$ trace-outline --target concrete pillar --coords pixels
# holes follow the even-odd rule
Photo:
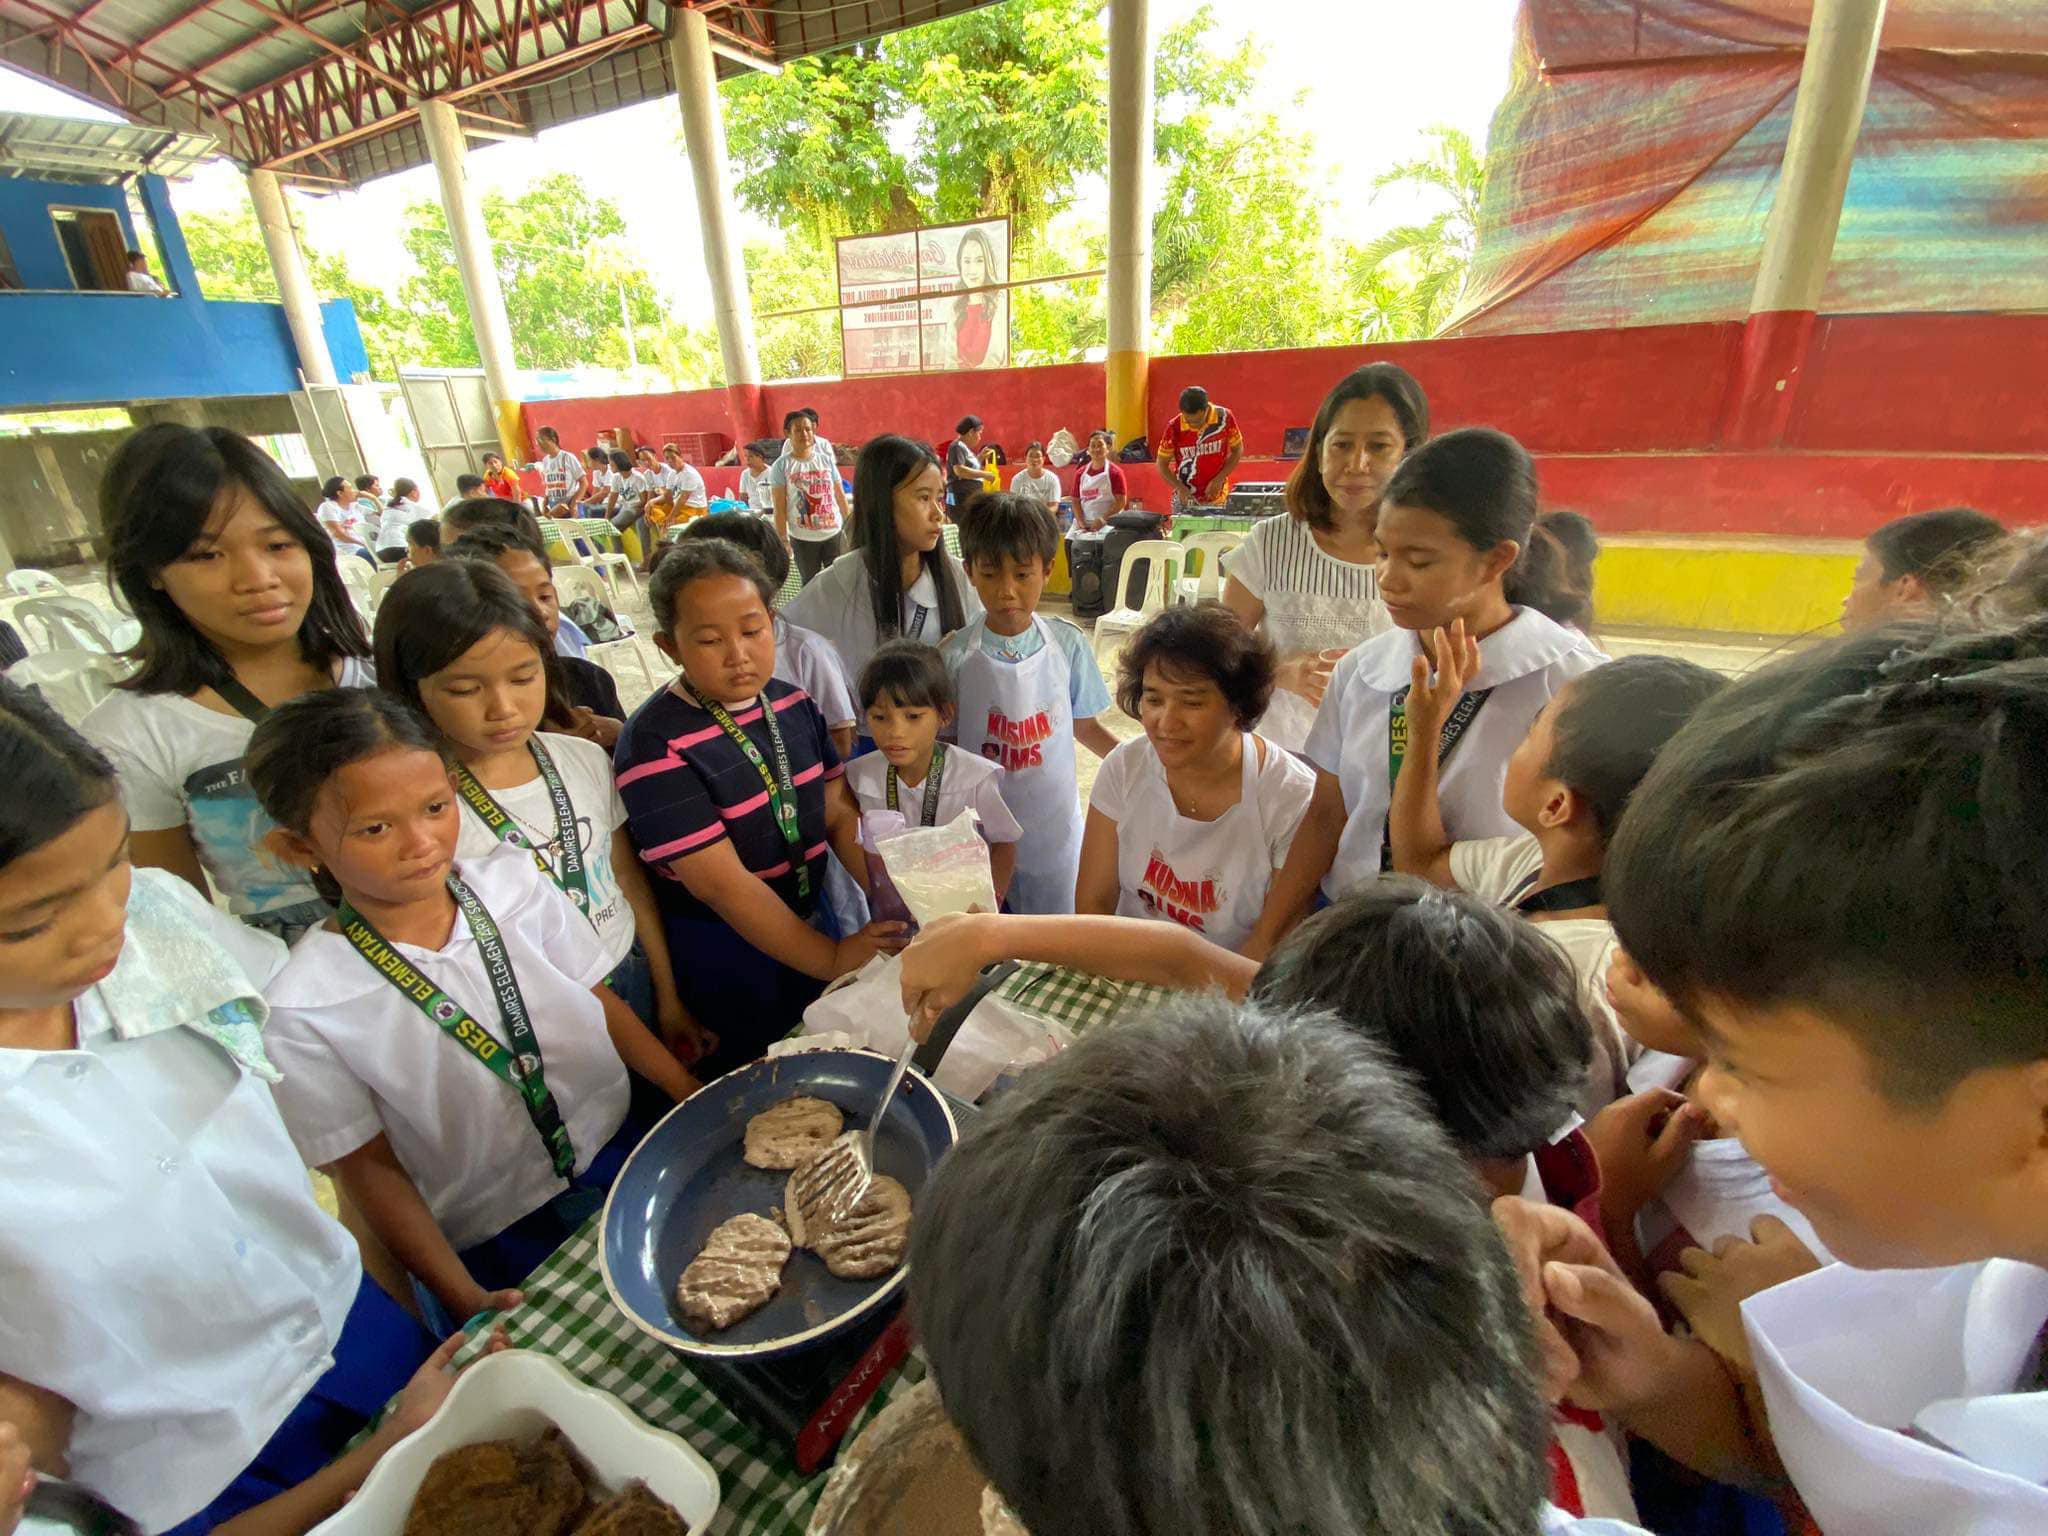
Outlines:
[[[1815,0],[1788,138],[1769,219],[1738,370],[1725,416],[1724,437],[1731,446],[1761,448],[1781,443],[1788,428],[1830,263],[1877,53],[1888,0]]]
[[[249,190],[270,258],[303,376],[307,384],[330,385],[338,382],[324,336],[318,299],[313,289],[285,192],[275,172],[256,168],[249,173]]]
[[[457,110],[446,101],[428,100],[421,103],[421,121],[430,156],[435,167],[452,239],[454,253],[496,418],[501,446],[509,463],[527,458],[512,342],[502,289],[497,277],[489,234],[466,173],[467,145]]]
[[[1149,35],[1149,0],[1110,0],[1108,11],[1109,142],[1109,212],[1107,290],[1107,381],[1106,424],[1116,434],[1116,446],[1147,432],[1146,405],[1151,264],[1150,183],[1153,158],[1153,63]]]
[[[681,7],[673,12],[676,27],[670,42],[672,71],[684,129],[685,149],[692,176],[699,223],[736,440],[743,442],[762,432],[760,366],[744,260],[733,234],[733,207],[726,147],[709,28],[701,11]]]

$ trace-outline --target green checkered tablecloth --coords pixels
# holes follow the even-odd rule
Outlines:
[[[1170,990],[1146,983],[1114,981],[1094,974],[1045,963],[1027,962],[992,994],[1058,1023],[1078,1037],[1103,1024],[1147,1010],[1174,995]]]
[[[595,1217],[524,1281],[525,1304],[502,1316],[513,1344],[549,1355],[587,1384],[613,1395],[648,1423],[683,1438],[713,1465],[721,1488],[719,1513],[698,1536],[803,1536],[828,1473],[806,1476],[796,1471],[787,1446],[739,1420],[681,1358],[641,1333],[611,1302],[600,1273],[597,1251],[600,1217]],[[900,1371],[870,1403],[870,1413],[910,1383]],[[489,1330],[485,1319],[472,1327],[479,1339]]]

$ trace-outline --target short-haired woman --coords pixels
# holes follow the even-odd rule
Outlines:
[[[1076,890],[1076,913],[1119,914],[1179,922],[1227,949],[1242,949],[1265,924],[1268,889],[1310,804],[1316,776],[1300,759],[1250,731],[1270,700],[1275,668],[1272,644],[1217,603],[1169,607],[1138,632],[1122,652],[1116,693],[1120,707],[1143,723],[1145,736],[1119,745],[1100,766],[1091,794]]]
[[[1260,627],[1279,651],[1276,692],[1258,728],[1265,737],[1295,752],[1303,748],[1334,665],[1344,651],[1392,626],[1377,589],[1375,531],[1381,492],[1403,457],[1428,438],[1428,401],[1416,379],[1394,364],[1373,363],[1354,370],[1329,391],[1317,413],[1307,448],[1286,488],[1287,513],[1258,522],[1242,545],[1223,558],[1227,576],[1221,600],[1247,624]]]
[[[946,463],[948,509],[955,521],[976,495],[996,488],[997,476],[995,469],[983,467],[980,456],[983,441],[984,423],[980,417],[970,414],[960,419],[956,426],[956,439],[948,448]]]

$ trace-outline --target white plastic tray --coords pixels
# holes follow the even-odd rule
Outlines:
[[[720,1504],[720,1485],[712,1466],[682,1439],[648,1425],[611,1395],[585,1385],[546,1355],[515,1349],[483,1359],[462,1373],[435,1418],[385,1454],[355,1497],[341,1511],[314,1529],[313,1536],[399,1536],[428,1467],[445,1451],[482,1441],[536,1436],[550,1424],[558,1426],[602,1490],[615,1492],[637,1478],[679,1511],[694,1536],[706,1528]]]

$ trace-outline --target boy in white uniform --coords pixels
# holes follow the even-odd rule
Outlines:
[[[1607,861],[1611,913],[1628,954],[1694,1025],[1707,1064],[1695,1091],[1722,1128],[1734,1131],[1842,1262],[1769,1288],[1813,1261],[1774,1228],[1762,1244],[1723,1243],[1666,1285],[1700,1335],[1730,1359],[1735,1379],[1701,1343],[1667,1337],[1588,1232],[1563,1214],[1505,1201],[1499,1210],[1533,1304],[1548,1309],[1546,1356],[1574,1394],[1703,1472],[1768,1477],[1775,1469],[1759,1420],[1814,1523],[1832,1536],[1871,1532],[2021,1533],[2048,1530],[2048,1398],[2040,1348],[2048,1311],[2048,990],[2041,892],[2048,887],[2048,793],[2041,744],[2048,720],[2048,623],[2010,633],[1939,638],[1925,630],[1887,629],[1808,652],[1734,683],[1673,739],[1639,790]]]
[[[1003,797],[1015,819],[1034,833],[1020,845],[1009,901],[1012,910],[1031,914],[1073,911],[1082,827],[1074,749],[1076,741],[1103,758],[1116,748],[1116,738],[1096,719],[1112,702],[1087,639],[1071,621],[1042,618],[1036,611],[1057,550],[1058,530],[1047,507],[1007,493],[977,496],[972,515],[961,527],[963,562],[986,612],[947,640],[941,649],[955,686],[959,713],[954,732],[959,745],[1004,767]]]

